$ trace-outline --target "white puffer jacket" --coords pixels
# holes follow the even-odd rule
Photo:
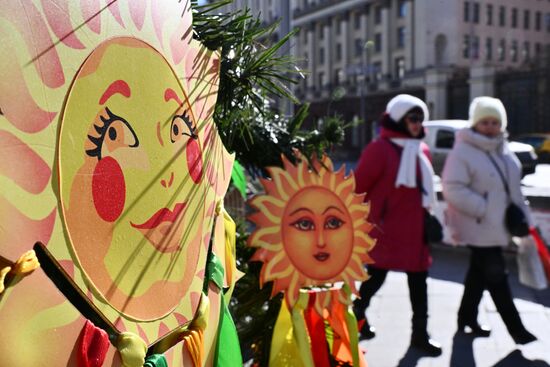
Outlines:
[[[507,179],[511,200],[521,208],[531,222],[529,212],[520,188],[521,172],[520,164],[517,158],[508,148],[507,143],[502,135],[495,138],[490,138],[475,132],[470,127],[457,132],[455,145],[447,158],[443,172],[442,178],[444,198],[448,205],[445,215],[445,221],[450,230],[452,240],[456,244],[465,244],[482,247],[495,246],[505,246],[510,242],[510,237],[504,225],[504,215],[510,200],[500,176],[497,170],[487,155],[489,153]]]

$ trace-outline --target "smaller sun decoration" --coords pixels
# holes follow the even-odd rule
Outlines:
[[[270,179],[260,179],[266,193],[253,198],[248,202],[256,211],[247,218],[257,226],[247,242],[249,246],[258,248],[251,260],[263,262],[260,278],[261,285],[270,281],[274,282],[272,296],[283,290],[289,306],[294,307],[302,287],[317,287],[339,282],[347,283],[354,294],[358,294],[354,281],[364,281],[368,277],[363,265],[374,261],[367,255],[376,242],[368,234],[373,226],[367,220],[370,205],[363,203],[365,194],[356,194],[353,174],[346,177],[344,165],[334,173],[332,161],[325,155],[321,160],[315,159],[310,162],[312,169],[299,153],[295,153],[297,164],[293,165],[286,157],[282,157],[284,168],[267,167]]]

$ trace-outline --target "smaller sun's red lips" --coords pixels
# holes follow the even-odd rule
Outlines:
[[[330,254],[325,252],[319,252],[313,255],[313,257],[317,260],[323,262],[327,260],[330,256]]]
[[[174,223],[183,211],[186,205],[185,203],[177,203],[174,207],[173,211],[167,208],[163,208],[159,210],[145,222],[141,224],[135,224],[130,222],[131,226],[137,229],[153,229],[160,225],[161,223],[165,222],[169,222]]]

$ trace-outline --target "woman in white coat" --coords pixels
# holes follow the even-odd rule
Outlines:
[[[466,128],[457,132],[454,146],[446,161],[442,177],[444,198],[447,203],[446,219],[453,241],[457,244],[467,245],[471,251],[469,266],[464,283],[464,292],[458,314],[458,330],[477,336],[489,336],[491,329],[477,322],[478,308],[484,289],[488,290],[511,336],[517,344],[525,344],[535,340],[535,336],[525,329],[513,301],[507,277],[507,271],[501,249],[509,244],[510,236],[505,228],[504,219],[505,211],[510,201],[518,205],[528,217],[529,212],[520,189],[521,170],[519,162],[513,153],[509,152],[505,135],[507,120],[505,108],[499,99],[488,97],[478,97],[471,102],[469,111],[471,128]]]

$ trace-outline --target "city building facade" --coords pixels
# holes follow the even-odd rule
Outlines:
[[[386,101],[395,94],[405,92],[417,95],[425,100],[429,107],[432,119],[465,118],[470,99],[480,95],[501,96],[515,102],[517,98],[510,92],[517,86],[521,86],[525,78],[546,97],[550,96],[550,78],[547,74],[550,61],[550,0],[292,0],[283,2],[271,0],[238,0],[232,6],[236,9],[248,6],[267,23],[289,17],[288,27],[301,29],[291,44],[290,52],[297,58],[307,77],[300,82],[294,91],[300,99],[310,104],[314,119],[321,119],[326,114],[339,113],[347,120],[359,118],[368,123],[354,128],[347,137],[346,146],[358,151],[376,131],[374,122],[383,110]],[[550,125],[542,126],[542,115],[550,118],[550,111],[533,113],[541,122],[533,123],[530,129],[550,131]],[[525,73],[531,70],[542,70],[542,77]],[[539,109],[547,108],[542,97]],[[519,132],[521,128],[512,124],[511,128]],[[521,107],[516,113],[521,116]]]

